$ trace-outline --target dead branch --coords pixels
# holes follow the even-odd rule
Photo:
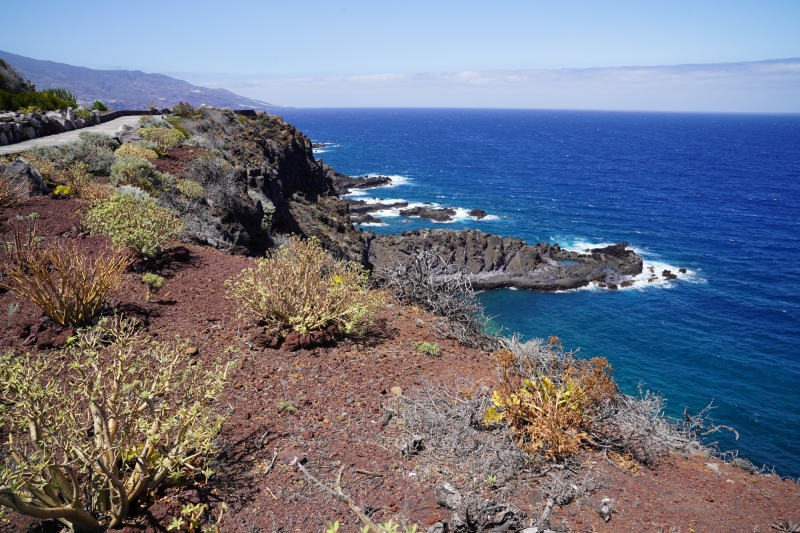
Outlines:
[[[273,468],[276,461],[277,455],[278,455],[277,448],[274,448],[274,452],[271,461],[266,468],[263,475],[267,476],[270,472],[272,468]]]
[[[364,525],[368,527],[370,532],[375,533],[381,533],[380,529],[372,521],[359,506],[355,504],[351,498],[342,491],[341,484],[341,480],[344,469],[344,465],[340,468],[333,488],[323,483],[315,477],[298,461],[295,462],[296,466],[306,477],[309,481],[337,500],[345,503]]]
[[[487,335],[484,328],[489,319],[484,319],[484,308],[478,301],[470,279],[463,267],[456,267],[453,263],[453,253],[447,259],[432,250],[419,251],[406,262],[397,264],[392,268],[384,268],[377,274],[376,281],[393,292],[401,302],[416,305],[441,318],[440,323],[432,325],[439,333],[455,339],[467,346],[490,350],[498,346],[498,337]]]

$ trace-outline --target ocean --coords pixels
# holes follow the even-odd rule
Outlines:
[[[713,401],[715,422],[737,428],[739,439],[726,430],[705,437],[724,451],[735,450],[758,466],[767,465],[783,476],[800,477],[800,473],[800,346],[800,115],[688,114],[523,110],[395,109],[288,109],[279,113],[322,147],[314,155],[349,176],[386,175],[394,178],[392,186],[365,191],[359,198],[400,199],[457,208],[457,218],[449,224],[399,216],[396,210],[377,213],[383,224],[364,229],[390,234],[417,228],[470,228],[524,239],[530,243],[549,241],[574,250],[627,241],[656,272],[688,270],[671,282],[648,283],[645,277],[632,287],[616,291],[594,288],[556,293],[498,290],[479,295],[494,326],[527,338],[560,337],[564,345],[586,357],[606,356],[624,393],[636,394],[638,387],[665,395],[668,415],[681,417],[685,408],[695,414]],[[491,216],[479,221],[466,215],[473,208],[483,209]]]

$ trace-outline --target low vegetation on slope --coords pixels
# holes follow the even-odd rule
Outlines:
[[[486,334],[482,311],[465,271],[447,270],[447,261],[431,252],[418,253],[410,263],[370,274],[359,264],[345,259],[360,254],[355,234],[320,167],[310,160],[307,138],[275,117],[242,118],[229,111],[180,105],[169,119],[144,117],[140,129],[120,132],[120,141],[84,131],[76,144],[25,153],[57,198],[73,198],[82,205],[71,237],[40,239],[35,232],[36,216],[14,221],[2,229],[0,286],[41,308],[46,326],[66,332],[60,345],[39,350],[4,350],[0,367],[0,411],[3,417],[0,477],[0,505],[35,518],[56,519],[73,528],[96,532],[129,524],[140,500],[152,499],[163,483],[202,488],[213,476],[215,489],[242,482],[224,479],[232,461],[251,461],[268,439],[284,439],[271,425],[243,439],[253,447],[242,453],[235,442],[216,454],[223,414],[234,414],[232,403],[220,404],[231,362],[241,370],[289,335],[311,337],[325,330],[331,339],[349,338],[353,350],[339,364],[360,374],[379,362],[376,347],[392,327],[377,315],[431,312],[430,328],[439,336],[405,340],[406,352],[394,351],[395,363],[439,363],[457,350],[479,354],[480,380],[464,379],[454,386],[431,377],[419,389],[381,388],[373,413],[386,417],[358,437],[413,463],[419,483],[448,474],[450,481],[435,489],[438,503],[454,512],[447,527],[456,532],[519,531],[529,524],[549,528],[552,509],[580,499],[609,521],[616,502],[591,499],[601,483],[582,466],[581,454],[598,451],[604,459],[629,472],[652,464],[671,450],[698,450],[707,419],[688,416],[682,427],[665,418],[660,396],[621,394],[606,359],[583,360],[555,339],[529,341]],[[169,340],[120,313],[139,313],[173,283],[165,266],[182,252],[172,249],[179,239],[258,256],[214,283],[191,289],[197,293],[225,293],[240,315],[230,335],[253,352],[240,358],[238,347],[216,348],[211,361],[196,360],[197,349],[180,340]],[[342,469],[334,481],[323,481],[298,454],[282,460],[313,487],[347,505],[368,532],[418,531],[413,524],[373,518],[376,509],[360,506],[341,486]],[[311,377],[318,364],[338,373],[333,382],[316,377],[310,386],[341,402],[347,410],[363,408],[358,399],[338,397],[348,376],[311,344],[300,342],[314,360],[306,365],[284,352],[273,363],[290,367],[293,383]],[[258,397],[278,404],[278,411],[258,415],[268,418],[297,416],[308,402],[288,399],[291,382],[263,385],[279,369],[269,368],[257,377]],[[191,531],[220,529],[223,507],[217,507],[214,521],[200,500],[184,506],[163,529]],[[544,511],[532,521],[510,502],[514,488],[522,490],[531,479],[539,479]],[[0,201],[7,206],[27,201],[19,184],[0,176]],[[146,286],[144,300],[118,302],[118,287],[125,278]],[[161,306],[187,305],[198,330],[210,331],[219,317],[201,318],[202,305],[163,300]],[[246,467],[267,476],[278,458],[277,444],[271,462]],[[400,443],[377,434],[394,420]],[[337,416],[344,432],[351,431],[346,412]],[[375,479],[393,473],[356,470]],[[328,427],[332,420],[314,416],[315,423]],[[326,531],[337,532],[341,523],[330,521]],[[424,320],[416,319],[414,332],[423,332]],[[305,442],[315,437],[310,428],[302,432]],[[187,260],[182,269],[199,268]]]

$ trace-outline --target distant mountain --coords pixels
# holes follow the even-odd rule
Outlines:
[[[8,62],[26,78],[33,82],[38,90],[54,87],[61,87],[75,92],[78,102],[85,105],[99,100],[115,109],[147,109],[149,104],[153,104],[159,108],[171,107],[180,102],[186,102],[196,107],[203,103],[217,107],[230,107],[236,109],[267,109],[279,107],[269,103],[240,96],[225,89],[212,89],[193,85],[185,81],[159,74],[147,74],[140,71],[120,70],[98,70],[49,61],[33,59],[0,50],[0,58]]]

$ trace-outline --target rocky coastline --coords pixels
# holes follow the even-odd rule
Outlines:
[[[593,283],[612,290],[631,285],[633,277],[643,273],[643,259],[622,243],[581,253],[562,249],[558,244],[542,243],[529,245],[520,239],[499,236],[475,230],[417,230],[396,235],[367,235],[369,264],[373,269],[390,268],[399,263],[407,263],[418,251],[432,251],[446,260],[448,274],[463,270],[471,279],[473,286],[478,289],[516,288],[549,292],[580,288]]]

